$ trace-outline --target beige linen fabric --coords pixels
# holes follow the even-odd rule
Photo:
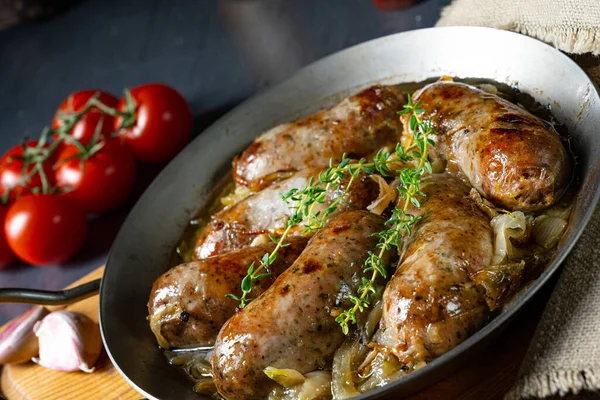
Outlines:
[[[444,9],[436,26],[447,26],[464,25],[485,26],[516,31],[545,41],[566,52],[577,54],[589,53],[600,54],[600,0],[455,0],[452,4]]]
[[[540,398],[586,393],[586,398],[600,398],[600,206],[588,227],[565,263],[559,280],[549,301],[520,370],[518,380],[505,399]],[[540,39],[568,53],[589,55],[573,57],[596,83],[600,83],[600,58],[591,56],[600,54],[600,0],[456,0],[444,9],[437,26],[465,25],[484,26],[516,31]]]
[[[592,220],[565,263],[558,282],[544,312],[520,370],[518,380],[505,399],[542,398],[552,395],[564,395],[583,391],[600,390],[600,207],[596,209]]]

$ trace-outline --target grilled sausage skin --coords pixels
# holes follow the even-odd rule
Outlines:
[[[151,328],[160,346],[167,349],[194,346],[205,346],[213,344],[220,329],[227,319],[235,313],[238,302],[225,296],[230,293],[237,296],[241,295],[240,284],[252,262],[258,263],[264,254],[273,251],[275,243],[270,242],[265,244],[238,250],[222,255],[199,261],[194,261],[180,265],[168,271],[156,280],[153,285],[148,305],[149,319]],[[263,293],[284,270],[288,268],[304,249],[308,239],[296,238],[289,241],[290,245],[282,248],[270,270],[272,275],[257,282],[253,287],[250,297],[256,297]]]
[[[384,307],[379,331],[375,336],[378,347],[385,352],[393,354],[406,366],[413,367],[433,359],[453,348],[483,326],[489,313],[482,288],[472,283],[470,276],[490,264],[493,254],[493,233],[488,218],[469,196],[470,189],[458,178],[444,172],[422,178],[421,189],[426,196],[420,199],[422,207],[409,209],[410,213],[421,217],[403,258],[383,294]]]
[[[334,352],[344,340],[344,335],[332,312],[337,309],[351,306],[348,295],[355,293],[360,283],[360,273],[368,251],[374,251],[378,239],[371,235],[384,229],[384,221],[380,216],[364,211],[352,211],[341,214],[334,218],[312,238],[305,250],[289,269],[281,275],[269,289],[245,308],[228,320],[220,332],[215,345],[212,360],[214,381],[220,394],[229,400],[265,398],[274,383],[263,372],[265,367],[290,368],[305,373],[330,366]]]
[[[437,145],[431,149],[431,156],[446,159],[449,171],[459,171],[483,195],[496,205],[511,210],[535,211],[546,208],[555,203],[565,190],[571,178],[571,163],[568,154],[557,133],[551,125],[506,100],[467,84],[448,81],[439,81],[428,85],[415,93],[414,102],[421,103],[426,111],[421,118],[430,119],[434,128],[440,135],[433,138]],[[403,136],[404,143],[410,141],[410,134]],[[404,123],[408,125],[408,116],[403,116]]]
[[[343,101],[334,107],[300,119],[294,122],[278,126],[260,136],[233,161],[234,179],[238,184],[252,187],[260,183],[261,179],[277,172],[295,171],[310,168],[326,168],[330,160],[339,161],[344,153],[351,158],[365,157],[385,146],[393,148],[400,138],[402,127],[396,112],[402,109],[406,96],[395,86],[373,86]]]
[[[202,259],[251,245],[257,236],[267,234],[276,237],[280,236],[286,228],[287,221],[294,212],[291,204],[286,204],[280,196],[294,189],[301,189],[309,185],[311,178],[318,182],[319,169],[311,168],[293,174],[285,180],[278,182],[213,215],[210,222],[202,231],[197,241],[194,253],[195,259]],[[377,196],[378,188],[376,183],[366,175],[361,173],[344,196],[344,201],[339,203],[338,208],[330,217],[344,211],[365,209]],[[327,192],[327,197],[324,203],[315,205],[313,212],[322,212],[342,194],[349,179],[345,179],[340,189],[332,189]],[[310,237],[313,233],[306,231],[305,227],[301,224],[290,229],[289,236],[299,236]]]

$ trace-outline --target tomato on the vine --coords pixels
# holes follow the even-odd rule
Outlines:
[[[43,190],[44,184],[44,176],[49,187],[53,184],[53,174],[52,167],[54,160],[54,156],[50,155],[47,160],[41,163],[41,172],[36,170],[37,166],[35,159],[41,157],[40,151],[48,149],[48,145],[44,145],[41,150],[37,141],[29,141],[23,144],[15,146],[6,152],[0,160],[0,195],[4,196],[10,190],[9,200],[14,200],[19,196],[30,194],[35,189]]]
[[[83,158],[78,158],[81,152],[76,146],[69,144],[59,153],[56,165],[55,178],[58,187],[66,191],[61,195],[77,203],[89,213],[97,214],[107,212],[123,203],[132,191],[136,175],[136,165],[133,156],[128,148],[117,139],[105,139],[104,145],[96,152],[88,156],[83,154]]]
[[[3,231],[0,234],[0,270],[6,268],[12,264],[16,258],[16,257],[10,248],[7,241],[6,236]],[[8,210],[8,206],[0,206],[0,226],[4,226],[4,224]]]
[[[115,130],[121,128],[120,133],[136,158],[144,162],[155,163],[160,163],[168,161],[184,148],[191,138],[193,123],[193,117],[189,105],[181,94],[171,87],[161,84],[145,84],[132,89],[130,93],[135,107],[128,101],[127,97],[121,98],[117,107],[118,111],[122,113],[134,113],[135,119],[130,126],[122,126],[124,118],[119,116],[115,120]]]
[[[4,225],[4,230],[9,246],[20,259],[31,264],[42,266],[63,263],[76,254],[81,247],[85,239],[87,228],[87,223],[85,214],[78,206],[65,197],[55,194],[46,194],[42,195],[30,195],[19,198],[9,208]]]
[[[69,134],[86,146],[89,143],[98,127],[102,136],[110,137],[113,131],[115,117],[103,112],[96,107],[92,107],[78,120],[70,131]],[[64,122],[60,115],[72,115],[82,111],[93,96],[98,95],[98,101],[110,108],[115,108],[118,102],[118,98],[107,92],[99,90],[90,89],[75,92],[70,95],[62,102],[57,111],[52,122],[52,126],[55,131],[61,127]]]

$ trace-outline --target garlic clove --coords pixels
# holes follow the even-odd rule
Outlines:
[[[40,365],[50,369],[69,372],[76,371],[93,372],[95,364],[102,350],[102,344],[98,324],[83,314],[69,311],[58,311],[51,313],[42,320],[36,323],[33,329],[39,341],[39,357],[32,360]]]
[[[30,309],[25,313],[10,323],[0,334],[0,365],[4,364],[19,363],[26,362],[38,354],[38,341],[33,331],[34,324],[49,314],[49,312],[46,308],[38,306]]]

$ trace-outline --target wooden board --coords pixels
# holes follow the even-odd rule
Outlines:
[[[112,399],[137,400],[143,397],[128,385],[114,368],[104,351],[96,364],[96,369],[93,373],[77,372],[68,373],[46,369],[31,362],[23,364],[5,366],[2,370],[0,381],[0,387],[6,398],[10,400],[105,400]],[[98,296],[94,296],[67,307],[68,310],[80,312],[98,322]],[[101,277],[103,272],[103,266],[73,284],[73,286]],[[47,307],[54,310],[62,307]]]
[[[476,358],[450,376],[427,389],[408,398],[412,400],[440,400],[459,399],[463,400],[502,399],[516,378],[517,372],[543,309],[549,290],[545,290],[536,301],[523,310],[504,335],[499,338],[493,345]],[[96,365],[96,371],[90,374],[79,372],[68,373],[49,370],[32,363],[5,366],[2,370],[0,378],[0,388],[8,400],[101,400],[110,399],[137,400],[143,397],[128,385],[111,364],[107,355],[103,353]],[[98,320],[98,295],[66,308],[83,313],[96,321]],[[102,277],[103,268],[100,268],[70,286],[72,286]]]

